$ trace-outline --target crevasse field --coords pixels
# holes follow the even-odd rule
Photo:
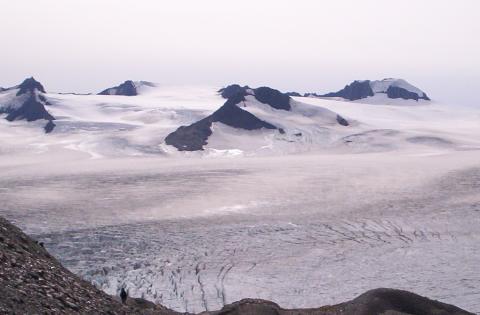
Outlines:
[[[480,110],[435,102],[372,100],[371,104],[301,97],[293,99],[313,113],[315,108],[327,108],[351,121],[350,127],[322,125],[313,119],[297,116],[280,118],[301,133],[301,137],[264,131],[240,131],[218,123],[204,152],[181,153],[163,143],[165,136],[181,125],[189,124],[211,113],[224,102],[214,88],[158,87],[135,97],[46,94],[52,104],[48,109],[57,119],[55,132],[45,136],[40,124],[0,120],[0,213],[40,240],[69,269],[111,294],[117,294],[121,285],[127,285],[131,296],[143,297],[179,311],[196,312],[220,308],[224,304],[248,297],[270,299],[285,307],[309,307],[342,302],[372,288],[389,287],[405,289],[476,312],[480,309]]]

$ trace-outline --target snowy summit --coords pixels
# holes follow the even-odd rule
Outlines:
[[[390,99],[394,99],[413,100],[417,101],[422,100],[430,100],[426,93],[402,79],[388,78],[387,79],[371,81],[369,80],[357,80],[347,85],[341,90],[321,95],[323,97],[340,97],[344,99],[352,101],[379,96],[381,97],[386,95]]]

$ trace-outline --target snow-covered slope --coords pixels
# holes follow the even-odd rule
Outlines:
[[[369,80],[357,80],[347,85],[341,90],[323,95],[312,94],[308,94],[305,96],[337,97],[352,101],[361,100],[364,102],[380,103],[386,99],[407,100],[412,100],[417,101],[421,100],[428,101],[430,100],[426,93],[402,79],[388,78],[387,79],[371,81]]]
[[[372,152],[409,149],[416,150],[454,150],[479,147],[479,137],[478,111],[474,109],[442,105],[434,102],[391,99],[382,91],[403,82],[378,81],[369,83],[377,93],[372,97],[355,101],[346,101],[340,98],[291,97],[287,94],[265,87],[254,89],[243,86],[233,85],[219,91],[217,87],[165,86],[152,84],[140,86],[140,94],[134,97],[115,95],[88,95],[45,93],[41,84],[31,89],[27,85],[14,87],[0,93],[0,101],[5,117],[16,120],[0,122],[0,139],[2,151],[46,154],[60,150],[92,158],[154,155],[168,156],[271,155],[318,151],[325,152]],[[54,116],[56,128],[48,135],[43,134],[46,118],[49,122]],[[40,111],[21,111],[29,98]],[[400,102],[417,106],[395,106]],[[187,150],[199,150],[196,152],[180,152]]]
[[[227,101],[217,111],[205,118],[188,126],[182,126],[167,136],[166,143],[175,147],[181,151],[191,151],[202,150],[206,148],[216,150],[238,150],[250,152],[258,152],[266,150],[275,151],[286,146],[299,149],[293,143],[297,144],[305,142],[323,144],[329,143],[330,132],[328,128],[345,127],[349,125],[348,121],[339,115],[324,108],[311,106],[291,99],[288,95],[267,87],[262,87],[254,89],[237,85],[231,85],[219,91]]]

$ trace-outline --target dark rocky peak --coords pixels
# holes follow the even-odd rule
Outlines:
[[[50,121],[55,119],[45,108],[44,103],[38,100],[36,95],[30,95],[26,101],[20,106],[16,108],[5,111],[8,113],[6,118],[8,121],[21,120],[33,121],[41,119],[50,120]]]
[[[237,128],[248,130],[254,130],[263,128],[270,129],[276,129],[276,127],[269,123],[261,120],[249,112],[242,109],[236,105],[245,100],[244,95],[238,94],[227,100],[227,102],[210,116],[209,115],[211,122],[221,122],[227,125],[232,127]]]
[[[400,98],[405,100],[412,99],[418,101],[419,99],[430,100],[430,99],[424,92],[423,95],[418,95],[417,93],[413,92],[401,87],[395,86],[389,86],[386,92],[388,97],[394,99]]]
[[[238,94],[246,95],[246,91],[250,88],[247,86],[243,86],[243,87],[237,84],[232,84],[218,90],[218,94],[219,92],[223,98],[228,99]]]
[[[322,97],[340,97],[352,101],[370,97],[379,94],[386,94],[388,98],[394,99],[417,100],[430,100],[430,98],[421,90],[402,79],[390,78],[385,78],[387,79],[373,81],[367,80],[360,81],[358,80],[351,83],[341,90],[336,92],[320,95]],[[307,96],[320,96],[314,93],[304,95]]]
[[[375,95],[370,85],[370,80],[359,81],[357,80],[346,86],[342,90],[335,92],[329,93],[322,96],[327,97],[341,97],[352,101],[357,100]]]
[[[100,95],[117,95],[130,96],[134,96],[138,95],[137,87],[135,83],[130,80],[128,80],[118,86],[113,87],[105,90],[97,94]]]
[[[255,130],[264,128],[269,129],[278,129],[275,126],[258,118],[249,112],[242,109],[237,105],[246,100],[243,93],[239,92],[231,96],[217,111],[203,119],[188,126],[181,126],[175,131],[169,134],[165,139],[166,144],[174,146],[180,151],[194,151],[203,150],[203,146],[207,144],[207,140],[212,134],[211,126],[215,122],[220,122],[231,127],[246,130]]]
[[[33,93],[36,91],[43,93],[47,93],[41,83],[37,81],[32,77],[26,79],[18,86],[19,90],[17,93],[17,96],[30,92]]]
[[[283,93],[275,89],[267,87],[261,87],[253,89],[248,86],[241,86],[237,84],[232,84],[218,91],[224,98],[229,99],[238,95],[244,96],[250,95],[254,96],[258,101],[262,103],[267,104],[276,109],[285,110],[291,110],[290,101],[290,97],[287,93]]]
[[[52,121],[54,120],[49,120],[47,124],[44,127],[44,129],[45,133],[49,133],[53,131],[53,130],[56,126],[56,124]]]
[[[49,121],[44,127],[45,132],[48,133],[54,129],[55,125],[52,121],[56,119],[46,110],[45,106],[50,105],[47,99],[43,94],[45,90],[41,83],[37,82],[33,77],[25,80],[19,85],[7,90],[13,90],[18,89],[18,91],[14,97],[0,104],[0,114],[6,114],[5,119],[9,121],[21,120],[32,121],[43,119]]]
[[[263,103],[267,104],[276,109],[285,110],[289,111],[291,109],[290,102],[290,96],[275,89],[267,87],[259,87],[254,90],[254,95],[257,100]]]

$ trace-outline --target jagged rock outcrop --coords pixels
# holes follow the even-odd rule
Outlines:
[[[47,125],[43,128],[47,134],[54,129],[55,125],[52,121],[56,119],[47,111],[46,106],[51,105],[43,94],[46,93],[43,85],[32,77],[25,80],[19,85],[5,90],[0,95],[0,113],[7,114],[5,118],[9,121],[19,120],[34,121],[43,119],[48,121]]]
[[[388,98],[394,99],[415,100],[415,101],[422,100],[430,100],[426,93],[402,79],[387,78],[387,79],[373,81],[367,80],[360,81],[360,80],[355,81],[350,84],[345,86],[343,89],[336,92],[328,93],[323,95],[319,95],[315,93],[306,93],[305,96],[322,97],[340,97],[351,101],[358,100],[374,96],[378,94],[386,94]]]
[[[144,303],[139,299],[130,299],[126,305],[122,305],[118,300],[97,289],[89,283],[80,279],[65,268],[43,248],[42,244],[36,242],[26,235],[19,229],[0,216],[0,314],[7,314],[137,314],[176,314],[174,312],[150,303]]]
[[[324,97],[341,97],[351,101],[360,99],[375,95],[370,85],[370,80],[365,81],[355,81],[350,84],[345,86],[342,90],[335,92],[325,94]]]
[[[152,83],[145,81],[136,81],[128,80],[123,83],[117,86],[103,90],[102,92],[98,93],[98,95],[114,95],[131,96],[135,96],[139,94],[139,88],[143,86],[148,86],[153,87],[156,85]]]
[[[324,120],[329,124],[339,124],[343,126],[349,126],[348,121],[339,115],[327,110],[318,108],[312,108],[306,109],[309,105],[296,103],[297,112],[293,112],[291,103],[292,99],[289,95],[268,87],[251,88],[248,86],[241,86],[237,84],[233,84],[223,88],[218,91],[227,100],[224,105],[212,114],[203,119],[188,126],[181,126],[175,131],[169,134],[165,139],[165,143],[173,146],[181,151],[192,151],[203,150],[203,147],[208,144],[208,139],[212,134],[212,124],[218,122],[237,129],[248,130],[270,129],[274,130],[278,130],[279,134],[286,135],[284,123],[290,126],[290,130],[297,129],[295,125],[293,128],[290,121],[286,123],[288,112],[293,116],[304,118],[306,114],[308,119],[316,115],[323,115],[331,117]],[[302,134],[297,130],[290,133],[298,137]]]
[[[174,132],[169,134],[165,139],[166,144],[172,145],[181,151],[192,151],[203,150],[203,146],[207,144],[207,139],[212,133],[211,127],[214,122],[220,122],[232,127],[247,130],[254,130],[263,128],[270,129],[278,129],[275,126],[258,118],[249,112],[244,110],[237,106],[240,103],[245,101],[246,88],[238,89],[235,88],[223,91],[221,93],[229,96],[225,104],[212,114],[201,120],[188,126],[181,126]]]
[[[42,243],[38,243],[26,235],[19,229],[0,216],[0,314],[146,314],[179,315],[179,313],[145,300],[136,298],[129,298],[125,306],[117,299],[99,290],[89,283],[80,279],[62,266],[58,261],[47,252]],[[307,309],[283,309],[275,303],[269,301],[254,299],[246,299],[224,306],[221,310],[200,313],[204,315],[356,315],[474,315],[455,306],[432,300],[406,291],[390,289],[376,289],[367,292],[350,301],[336,305]]]

